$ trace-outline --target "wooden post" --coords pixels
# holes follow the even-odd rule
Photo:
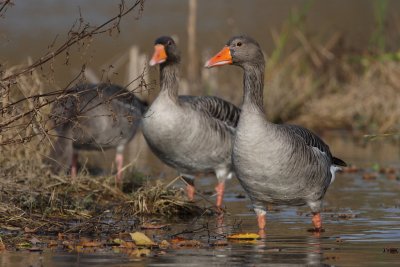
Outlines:
[[[136,78],[143,74],[144,69],[147,65],[148,60],[146,55],[140,54],[138,47],[132,46],[129,51],[128,72],[127,79],[127,89],[136,93],[140,98],[145,99],[148,97],[148,92],[143,91],[141,90],[145,88],[139,88],[141,80]],[[145,165],[148,157],[149,151],[144,138],[139,130],[134,138],[128,146],[127,153],[128,155],[126,165],[129,162],[135,161],[135,164],[131,167],[135,168],[139,168],[139,169]],[[148,71],[146,71],[143,77],[147,83],[149,80]]]
[[[188,24],[188,29],[187,27],[188,33],[188,62],[187,66],[188,66],[187,72],[188,76],[188,80],[190,84],[196,84],[198,81],[198,63],[196,49],[196,30],[197,8],[197,0],[189,0]]]

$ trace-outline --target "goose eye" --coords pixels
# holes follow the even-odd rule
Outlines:
[[[241,42],[238,42],[237,45],[238,46],[240,47],[242,44]]]

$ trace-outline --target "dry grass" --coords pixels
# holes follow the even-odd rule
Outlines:
[[[266,71],[265,105],[268,117],[275,122],[293,122],[314,129],[344,129],[360,131],[366,133],[400,133],[400,62],[398,54],[369,54],[361,52],[347,51],[341,47],[340,36],[335,35],[324,43],[308,40],[300,31],[295,35],[299,44],[296,49],[274,64],[269,64]]]
[[[151,216],[155,214],[168,217],[196,216],[202,209],[185,200],[182,190],[171,188],[159,182],[155,184],[148,182],[140,188],[144,180],[149,180],[142,175],[126,174],[126,179],[128,191],[122,192],[114,187],[114,176],[106,176],[92,177],[84,168],[73,182],[67,174],[56,175],[50,171],[50,167],[46,164],[53,139],[51,130],[52,124],[48,120],[50,109],[50,105],[37,106],[48,101],[44,98],[34,99],[29,97],[35,95],[42,94],[41,90],[45,87],[39,76],[33,71],[31,75],[19,76],[11,90],[2,92],[5,97],[1,98],[2,118],[1,123],[10,122],[7,127],[1,128],[0,143],[7,141],[7,145],[0,146],[1,153],[0,162],[0,227],[5,235],[21,232],[49,233],[93,231],[103,224],[103,214],[111,210],[111,217],[115,216],[122,220],[132,220],[135,216],[144,215]],[[17,117],[21,114],[30,110],[35,111],[26,116]],[[18,239],[5,238],[8,245]],[[83,222],[77,225],[71,226],[75,221]],[[22,99],[17,105],[8,105],[17,102]]]

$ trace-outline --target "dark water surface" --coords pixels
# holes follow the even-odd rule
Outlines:
[[[173,224],[169,230],[149,230],[145,233],[158,241],[185,231],[190,233],[183,235],[187,238],[199,240],[206,246],[199,248],[169,249],[162,255],[155,252],[148,257],[140,258],[130,257],[125,254],[110,250],[94,253],[74,253],[46,250],[42,253],[18,252],[6,252],[0,254],[0,266],[153,266],[263,266],[267,265],[278,266],[302,266],[306,265],[325,266],[398,266],[400,262],[400,181],[388,179],[385,174],[379,174],[375,180],[363,180],[363,174],[373,172],[372,166],[378,164],[384,167],[394,167],[400,174],[399,145],[380,141],[371,142],[363,146],[342,138],[327,138],[334,149],[335,154],[364,169],[356,173],[340,173],[327,193],[325,199],[323,216],[325,232],[317,235],[306,231],[312,226],[309,211],[306,207],[275,207],[267,214],[267,224],[266,239],[242,243],[230,242],[225,247],[213,247],[207,245],[220,236],[237,232],[257,232],[255,216],[251,209],[248,198],[242,198],[243,192],[235,179],[228,182],[225,200],[227,211],[222,221],[215,216],[205,217],[188,222]],[[215,181],[214,177],[204,177],[197,180],[198,190],[203,191],[212,191]],[[386,250],[391,249],[392,253]]]

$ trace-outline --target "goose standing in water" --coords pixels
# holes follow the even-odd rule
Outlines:
[[[232,177],[231,154],[233,137],[240,113],[240,109],[228,102],[216,97],[206,96],[178,96],[178,71],[180,56],[173,38],[164,36],[159,38],[155,42],[155,50],[150,65],[160,64],[160,92],[143,117],[143,134],[150,148],[163,162],[177,170],[188,182],[188,197],[192,200],[194,196],[194,174],[210,172],[214,172],[218,178],[216,206],[220,207],[223,199],[225,180]]]
[[[52,165],[56,171],[65,166],[71,166],[71,176],[74,178],[77,174],[77,161],[78,155],[77,150],[105,150],[111,148],[116,148],[116,155],[115,159],[117,168],[116,184],[121,186],[122,180],[123,152],[126,144],[133,138],[140,124],[142,114],[146,111],[147,104],[126,89],[117,85],[109,84],[81,84],[67,90],[68,96],[60,100],[55,102],[52,111],[51,118],[55,124],[55,129],[59,137],[55,143],[49,157],[55,160]]]
[[[241,184],[251,199],[253,206],[258,218],[258,225],[261,230],[265,228],[266,203],[290,205],[308,205],[311,209],[313,215],[312,220],[316,232],[322,230],[322,223],[320,212],[324,195],[329,186],[335,178],[335,172],[342,166],[346,166],[345,162],[332,156],[328,146],[316,135],[303,127],[292,125],[271,123],[266,118],[263,105],[263,94],[265,63],[263,54],[258,43],[249,37],[233,37],[221,51],[207,62],[205,66],[210,67],[232,64],[241,67],[244,71],[244,95],[241,115],[237,126],[232,158],[235,172]]]

